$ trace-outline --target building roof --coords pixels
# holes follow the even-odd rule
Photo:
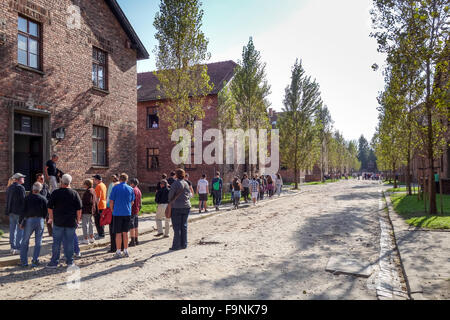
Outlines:
[[[213,90],[209,93],[213,95],[217,94],[223,89],[224,83],[228,83],[234,75],[234,71],[237,64],[232,61],[224,61],[215,63],[207,64],[208,74],[210,78],[210,81],[214,86]],[[153,72],[147,72],[145,73],[138,73],[138,101],[150,101],[159,100],[158,97],[164,98],[162,94],[157,90],[157,86],[159,82],[157,78]]]
[[[105,0],[107,4],[111,10],[118,20],[120,24],[131,41],[133,49],[136,49],[137,53],[137,59],[140,60],[149,59],[149,54],[134,30],[129,21],[120,7],[116,0]]]

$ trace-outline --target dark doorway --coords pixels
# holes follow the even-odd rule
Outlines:
[[[33,183],[34,183],[36,174],[43,172],[43,147],[42,124],[42,118],[38,117],[19,114],[15,114],[14,154],[14,171],[15,173],[19,172],[26,175],[24,187],[29,192]]]

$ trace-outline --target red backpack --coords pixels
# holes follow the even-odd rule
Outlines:
[[[112,221],[112,212],[110,208],[106,208],[101,214],[100,219],[100,224],[101,226],[110,225]]]

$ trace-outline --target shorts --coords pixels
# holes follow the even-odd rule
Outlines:
[[[208,194],[199,194],[199,201],[207,201],[208,199]]]
[[[140,216],[136,215],[132,215],[130,221],[130,229],[134,229],[138,228],[138,222],[139,218],[138,217]]]
[[[259,192],[252,192],[252,199],[257,199],[259,195]]]
[[[113,216],[113,232],[114,234],[123,233],[129,232],[130,228],[131,221],[131,216]]]

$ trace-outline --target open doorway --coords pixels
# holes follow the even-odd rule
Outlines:
[[[14,118],[14,172],[19,172],[26,175],[24,187],[28,191],[30,191],[36,175],[43,172],[44,150],[43,145],[43,118],[38,116],[15,113]]]

